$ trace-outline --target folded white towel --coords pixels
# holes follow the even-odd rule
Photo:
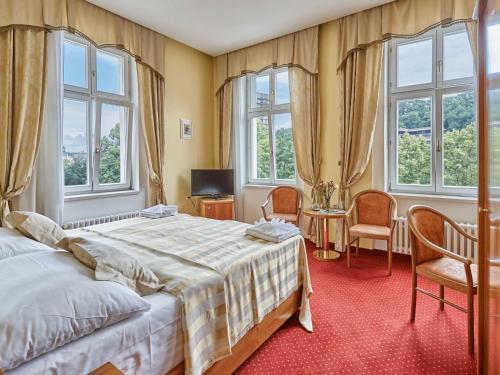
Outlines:
[[[141,211],[141,216],[156,219],[154,218],[159,218],[176,215],[178,212],[178,207],[175,205],[164,205],[160,204],[145,209]]]
[[[273,219],[270,223],[262,219],[260,221],[255,223],[255,225],[246,229],[246,234],[249,235],[272,242],[281,242],[287,239],[300,234],[300,230],[293,224],[278,220]]]

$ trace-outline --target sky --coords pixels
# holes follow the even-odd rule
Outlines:
[[[289,96],[288,71],[283,71],[276,74],[276,104],[283,104],[289,102]],[[262,76],[256,77],[256,92],[258,93],[269,94],[269,75]]]
[[[81,100],[65,99],[64,104],[64,116],[63,143],[67,152],[83,152],[87,150],[87,134],[86,130],[87,116],[87,102]],[[124,91],[122,79],[123,75],[123,58],[101,51],[97,51],[96,56],[97,80],[97,89],[101,91],[119,94],[123,94]],[[64,82],[71,85],[86,88],[88,87],[88,75],[86,67],[86,62],[88,58],[88,48],[83,44],[77,43],[70,41],[65,41],[64,48]],[[108,135],[109,131],[118,121],[124,123],[125,114],[122,107],[107,105],[102,112],[102,135]]]

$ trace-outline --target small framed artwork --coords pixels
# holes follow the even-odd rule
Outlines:
[[[192,139],[193,135],[193,129],[191,120],[188,120],[180,119],[180,133],[181,139]]]

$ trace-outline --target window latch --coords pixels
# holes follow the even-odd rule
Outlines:
[[[442,148],[440,140],[437,140],[436,148],[436,152],[441,152],[442,150]]]
[[[97,144],[95,150],[96,153],[100,153],[101,149],[101,145],[99,144]]]

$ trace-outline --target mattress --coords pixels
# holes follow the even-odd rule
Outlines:
[[[183,361],[183,341],[180,310],[181,306],[176,297],[164,292],[159,292],[144,298],[151,304],[151,310],[95,332],[34,359],[6,373],[6,375],[45,374],[86,374],[107,362],[111,362],[126,374],[134,374],[163,375]]]

